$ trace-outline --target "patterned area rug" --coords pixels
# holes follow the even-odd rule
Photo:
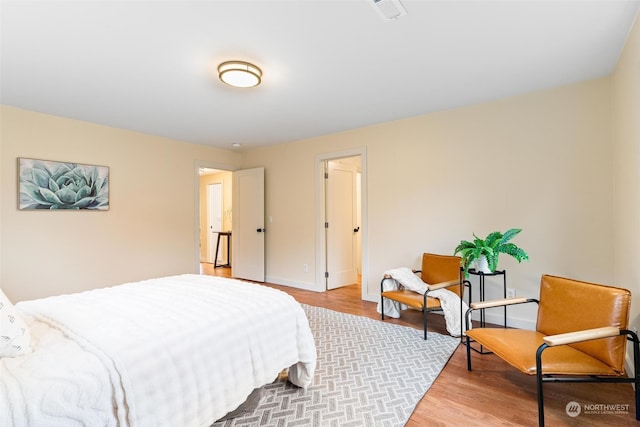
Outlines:
[[[313,385],[304,390],[292,385],[281,378],[259,390],[259,401],[249,411],[237,411],[237,418],[229,418],[215,423],[214,427],[249,426],[268,426],[357,427],[361,426],[382,427],[399,427],[405,425],[416,405],[434,381],[460,342],[457,338],[429,332],[427,341],[422,339],[422,330],[401,326],[312,306],[303,305],[316,341],[318,361]]]

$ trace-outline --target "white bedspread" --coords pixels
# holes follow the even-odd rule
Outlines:
[[[241,404],[254,389],[274,380],[280,371],[289,366],[289,381],[306,388],[312,381],[316,362],[316,350],[307,319],[300,305],[284,292],[245,282],[199,275],[183,275],[19,303],[15,306],[25,314],[32,328],[34,352],[27,356],[0,360],[0,418],[9,425],[22,426],[61,425],[140,426],[207,426]]]

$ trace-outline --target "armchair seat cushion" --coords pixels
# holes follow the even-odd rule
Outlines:
[[[383,298],[388,298],[413,308],[422,309],[424,304],[424,296],[413,291],[401,289],[401,290],[386,291],[381,294]],[[427,297],[427,308],[429,309],[441,307],[440,299]]]
[[[538,348],[543,342],[544,335],[540,332],[527,330],[498,328],[480,328],[467,331],[467,335],[481,345],[485,346],[498,356],[515,368],[528,375],[536,375],[536,354],[532,349]],[[548,348],[543,352],[542,358],[543,374],[618,376],[624,373],[616,371],[606,364],[596,358],[585,353],[569,345],[561,345]]]

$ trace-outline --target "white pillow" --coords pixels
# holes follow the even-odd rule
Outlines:
[[[29,330],[26,324],[19,314],[15,307],[0,288],[0,357],[11,357],[20,356],[31,352],[30,343],[30,335]]]

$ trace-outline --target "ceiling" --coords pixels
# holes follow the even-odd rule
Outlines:
[[[522,0],[500,1],[476,0],[401,0],[408,14],[388,23],[379,16],[372,0],[201,1],[44,1],[1,1],[0,100],[2,104],[185,141],[232,149],[233,142],[243,144],[240,149],[299,140],[398,119],[483,102],[609,75],[615,66],[640,6],[639,0]],[[252,62],[263,69],[263,83],[254,89],[234,89],[219,82],[215,70],[219,63],[233,58]]]

